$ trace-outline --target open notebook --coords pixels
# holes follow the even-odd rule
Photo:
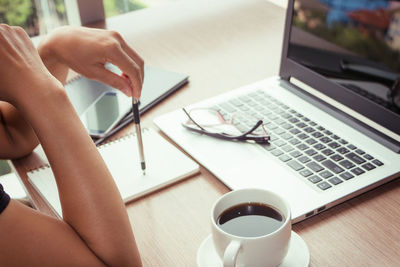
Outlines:
[[[146,174],[143,175],[140,165],[136,136],[133,134],[127,135],[98,147],[100,153],[114,178],[114,179],[124,201],[127,202],[163,187],[167,185],[196,173],[199,171],[199,165],[188,157],[150,128],[145,128],[142,135],[143,139],[146,164]],[[46,166],[28,172],[29,181],[49,204],[58,215],[62,217],[61,205],[59,200],[57,186],[51,168]]]

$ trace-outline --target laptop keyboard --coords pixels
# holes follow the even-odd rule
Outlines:
[[[359,148],[337,135],[332,131],[323,127],[261,90],[252,93],[234,98],[214,106],[226,119],[238,112],[246,114],[258,120],[263,120],[265,129],[269,132],[271,139],[269,144],[259,144],[267,151],[298,173],[309,184],[322,190],[328,190],[342,183],[355,178],[385,164],[364,150]],[[254,126],[254,122],[242,116],[236,125],[238,129],[247,129]]]

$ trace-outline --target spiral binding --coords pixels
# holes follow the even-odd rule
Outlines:
[[[99,150],[105,147],[112,145],[112,144],[121,142],[125,140],[127,140],[137,135],[136,134],[135,132],[130,132],[122,136],[108,140],[103,144],[97,147],[98,149]],[[44,164],[27,170],[27,173],[33,173],[37,172],[50,168],[50,165],[48,163],[44,163]],[[149,128],[143,128],[142,131],[143,133],[149,131]]]
[[[65,85],[69,85],[69,84],[74,82],[82,78],[84,76],[77,74],[79,75],[77,75],[74,77],[68,80]]]
[[[125,140],[129,139],[137,135],[136,134],[135,132],[130,132],[124,135],[123,136],[108,140],[106,142],[96,148],[100,149],[99,150],[103,148],[104,147],[111,145],[115,143],[121,142]],[[143,128],[142,131],[142,133],[147,132],[150,130],[147,128]]]
[[[27,173],[33,173],[38,172],[44,170],[51,167],[50,166],[48,163],[44,163],[44,164],[34,168],[30,169],[27,170]]]

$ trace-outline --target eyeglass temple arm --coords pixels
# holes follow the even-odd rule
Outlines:
[[[195,121],[186,110],[187,109],[183,108],[182,109],[187,116],[195,125],[201,129],[201,130],[206,131],[206,130]]]

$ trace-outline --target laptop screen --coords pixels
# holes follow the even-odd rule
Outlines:
[[[294,77],[320,91],[339,102],[348,106],[372,120],[398,134],[400,133],[400,109],[393,100],[393,86],[400,74],[400,5],[399,1],[377,0],[360,0],[356,1],[340,0],[289,0],[285,32],[285,39],[281,70],[281,75],[287,78]]]

